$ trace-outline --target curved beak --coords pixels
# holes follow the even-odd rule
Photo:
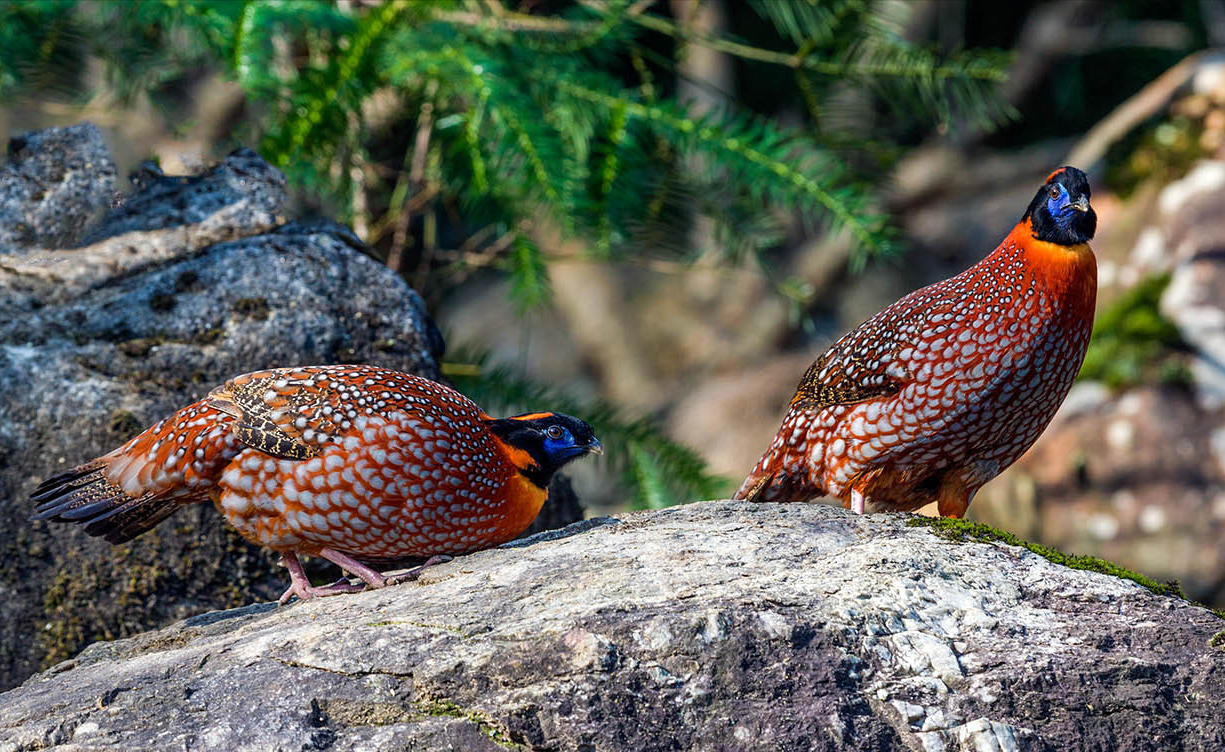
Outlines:
[[[1091,209],[1087,198],[1082,196],[1070,205],[1071,208],[1082,213],[1086,213]]]
[[[604,455],[604,449],[602,443],[593,438],[591,442],[584,447],[587,452],[598,455]]]

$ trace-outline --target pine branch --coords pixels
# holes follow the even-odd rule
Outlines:
[[[522,233],[515,233],[510,245],[511,251],[508,265],[511,281],[511,297],[521,314],[546,302],[551,295],[547,268],[543,254],[539,248]]]
[[[367,55],[376,44],[380,37],[389,31],[397,19],[412,6],[407,0],[390,0],[363,18],[349,45],[349,49],[337,62],[335,75],[318,98],[312,100],[303,114],[289,130],[289,153],[301,150],[323,118],[323,110],[335,102],[343,87],[355,80],[357,72],[367,61]],[[361,88],[370,89],[368,83]]]
[[[774,0],[751,0],[751,6],[758,15],[771,23],[781,36],[788,38],[799,48],[822,45],[831,41],[839,24],[859,3],[849,0],[796,0],[785,2]]]
[[[694,32],[662,17],[644,13],[625,19],[682,41],[746,59],[782,66],[837,81],[851,79],[880,84],[891,78],[914,89],[918,96],[903,96],[911,104],[916,104],[946,123],[952,114],[945,98],[952,100],[959,112],[977,128],[988,129],[1016,118],[1016,112],[1001,100],[995,90],[1005,79],[1009,56],[997,51],[978,51],[941,58],[904,41],[870,17],[860,19],[859,44],[841,45],[843,54],[836,54],[838,45],[821,53],[821,47],[831,44],[837,27],[857,4],[839,2],[827,8],[813,3],[760,0],[753,7],[787,36],[791,36],[799,48],[793,53],[768,50],[721,36]],[[616,15],[616,9],[601,0],[580,0],[584,7],[607,16]],[[813,96],[805,90],[812,110]]]
[[[511,32],[542,32],[554,34],[581,35],[589,34],[603,25],[599,22],[590,22],[574,21],[562,18],[548,17],[500,9],[497,15],[439,8],[434,8],[430,14],[433,19],[451,24],[474,27],[481,30]]]
[[[743,188],[755,198],[764,201],[771,200],[790,209],[803,212],[809,210],[804,199],[816,202],[828,212],[838,226],[847,229],[862,247],[876,251],[886,250],[889,246],[883,217],[870,212],[862,200],[862,193],[836,183],[847,172],[832,155],[805,145],[798,134],[782,132],[763,122],[746,118],[718,120],[713,116],[694,118],[678,105],[666,103],[647,105],[631,102],[567,80],[557,80],[554,85],[569,95],[592,102],[613,111],[623,109],[627,117],[637,118],[665,129],[670,137],[712,156],[721,167],[740,170]],[[758,168],[745,170],[746,164]]]
[[[796,53],[786,53],[769,50],[722,37],[693,32],[661,17],[650,14],[640,14],[628,19],[649,29],[663,33],[674,38],[746,59],[775,64],[790,68],[802,68],[830,76],[889,76],[913,78],[920,72],[914,66],[888,61],[830,61]],[[921,72],[923,76],[938,79],[969,78],[995,83],[1005,81],[1006,71],[992,65],[976,65],[968,67],[954,64],[934,66]],[[610,13],[608,5],[600,0],[579,0],[584,6],[603,13]]]

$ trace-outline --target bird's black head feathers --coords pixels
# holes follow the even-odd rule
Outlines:
[[[555,472],[570,461],[589,453],[603,454],[603,447],[585,421],[559,413],[530,413],[492,421],[488,424],[491,431],[505,444],[513,450],[518,450],[511,458],[529,480],[541,488],[546,488]]]
[[[1085,243],[1093,237],[1096,229],[1096,215],[1089,202],[1091,192],[1087,177],[1079,168],[1064,166],[1053,172],[1035,196],[1022,219],[1030,221],[1035,239],[1067,246]]]

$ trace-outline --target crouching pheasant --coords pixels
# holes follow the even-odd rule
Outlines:
[[[942,516],[962,517],[977,490],[1019,458],[1039,437],[1065,398],[1082,363],[1090,337],[1096,293],[1096,264],[1088,243],[1097,228],[1087,177],[1075,167],[1062,167],[1051,174],[1037,192],[1020,221],[991,254],[961,274],[913,292],[877,314],[835,343],[805,373],[775,439],[736,494],[736,498],[764,501],[800,501],[823,495],[835,496],[856,512],[913,510],[935,501]]]
[[[280,552],[292,581],[281,602],[363,589],[343,581],[322,588],[311,585],[297,555],[325,557],[376,589],[393,582],[358,560],[425,558],[476,551],[510,540],[527,528],[542,508],[553,473],[571,460],[603,449],[585,421],[544,411],[495,420],[454,389],[421,377],[373,366],[338,365],[267,370],[238,376],[199,401],[181,409],[111,452],[43,483],[33,492],[37,519],[79,523],[91,534],[119,544],[146,532],[185,504],[211,500],[245,539]]]

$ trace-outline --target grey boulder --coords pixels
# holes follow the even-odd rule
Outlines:
[[[264,604],[200,616],[138,637],[96,645],[0,697],[0,750],[33,750],[60,743],[64,749],[316,750],[446,749],[667,750],[1133,750],[1225,748],[1225,621],[1210,611],[1103,574],[1068,569],[1027,551],[997,543],[950,543],[899,514],[858,517],[829,506],[712,502],[583,523],[431,568],[417,583],[280,607]]]
[[[116,168],[98,128],[89,122],[76,125],[27,133],[9,140],[6,163],[0,167],[0,254],[16,254],[42,247],[61,247],[74,244],[82,237],[85,230],[115,200]]]

